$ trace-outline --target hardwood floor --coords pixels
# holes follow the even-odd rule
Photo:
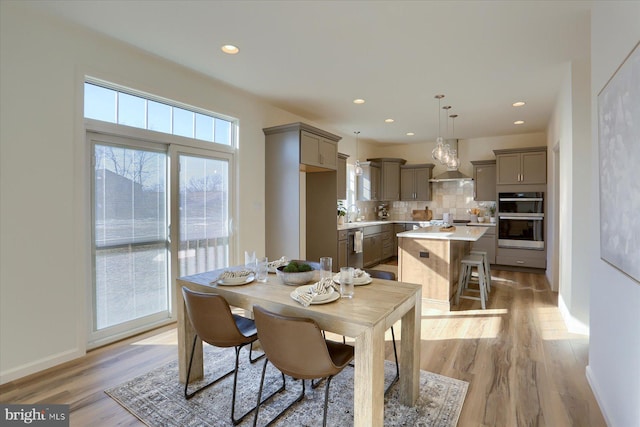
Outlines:
[[[492,289],[486,310],[481,310],[479,301],[464,300],[449,313],[433,312],[423,314],[421,369],[468,381],[470,385],[458,425],[462,427],[509,426],[606,426],[584,374],[588,353],[588,337],[568,333],[557,307],[557,294],[549,291],[544,275],[494,270]],[[164,364],[177,357],[175,326],[170,326],[92,351],[82,358],[0,387],[0,401],[7,403],[65,403],[71,406],[70,426],[138,426],[143,424],[105,394],[104,390]],[[388,340],[387,358],[392,360],[392,346]]]

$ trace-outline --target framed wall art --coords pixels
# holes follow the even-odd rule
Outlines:
[[[600,198],[600,246],[601,258],[640,283],[640,46],[638,42],[598,95],[597,103],[599,156]]]

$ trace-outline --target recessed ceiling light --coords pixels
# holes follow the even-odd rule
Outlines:
[[[513,107],[517,107],[524,106],[525,104],[525,102],[521,101],[519,101],[512,104]]]
[[[523,120],[518,120],[513,122],[515,123],[513,124],[517,125],[521,125],[525,123]]]
[[[363,99],[357,98],[359,99],[354,99],[353,102],[355,104],[364,104],[365,102],[365,100]]]
[[[388,123],[393,123],[394,121],[394,119],[390,118],[385,119],[385,122]]]
[[[413,136],[416,134],[413,132],[407,132],[406,135],[409,136]]]
[[[231,54],[236,54],[239,52],[239,48],[233,45],[228,44],[222,46],[221,49],[224,53]]]

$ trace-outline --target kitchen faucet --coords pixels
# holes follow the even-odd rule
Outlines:
[[[352,215],[351,208],[353,207],[355,208],[356,220],[360,213],[360,209],[359,209],[356,204],[352,204],[347,208],[348,216],[348,222],[350,223],[355,221],[352,219]]]

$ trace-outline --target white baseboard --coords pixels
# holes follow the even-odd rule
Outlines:
[[[572,333],[589,336],[589,326],[575,319],[571,314],[563,299],[561,293],[558,297],[558,307],[569,332]]]
[[[15,368],[0,372],[0,385],[4,384],[9,382],[44,370],[80,357],[85,355],[85,351],[78,349],[71,349],[71,350],[48,357],[43,359],[19,366]]]
[[[605,407],[604,403],[601,399],[601,394],[598,387],[597,382],[593,376],[592,372],[589,365],[586,368],[586,377],[592,391],[594,395],[607,426],[611,427],[613,425],[610,419],[607,415],[606,407]]]

